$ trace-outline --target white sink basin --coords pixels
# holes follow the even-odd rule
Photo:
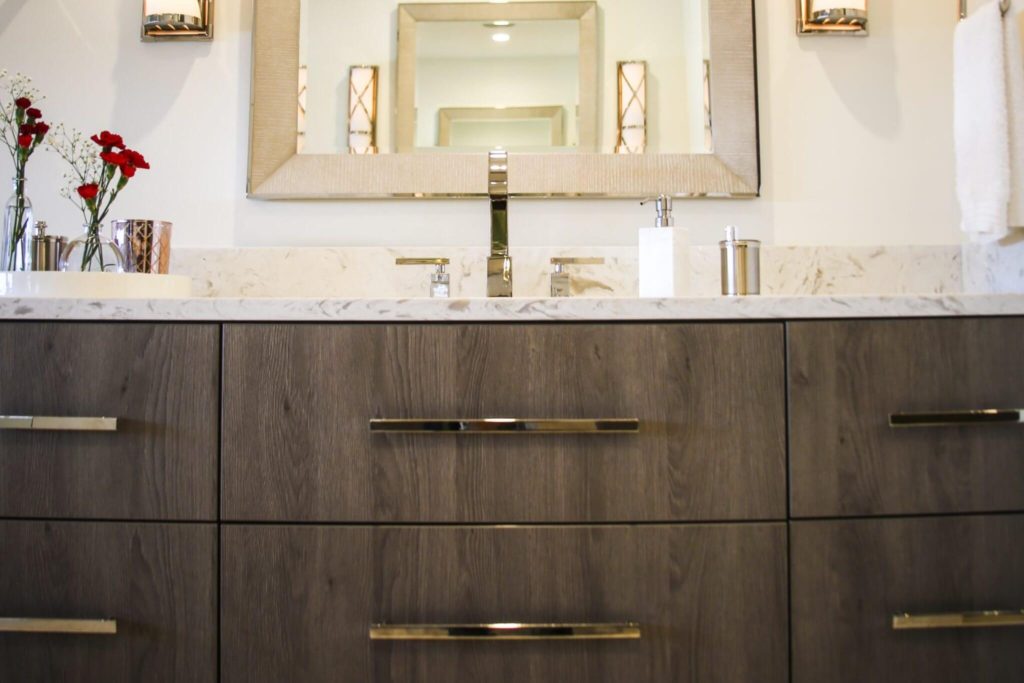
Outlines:
[[[14,272],[0,274],[0,296],[14,298],[31,298],[36,297],[86,299],[175,299],[191,297],[192,291],[191,279],[187,276],[173,275],[60,272]]]

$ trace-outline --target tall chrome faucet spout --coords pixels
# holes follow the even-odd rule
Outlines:
[[[508,219],[508,160],[507,151],[495,150],[489,153],[489,167],[488,188],[491,212],[491,244],[487,270],[487,297],[513,297],[512,261],[509,252]]]

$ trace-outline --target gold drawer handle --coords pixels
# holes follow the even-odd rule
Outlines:
[[[118,418],[96,417],[63,417],[41,416],[0,416],[0,430],[53,431],[82,432],[113,432],[118,430]]]
[[[27,618],[0,618],[0,633],[70,634],[99,635],[113,635],[117,633],[117,620],[63,619]]]
[[[632,434],[640,432],[640,420],[634,419],[531,419],[492,418],[488,419],[370,419],[370,432],[385,433],[448,434]]]
[[[371,640],[411,641],[535,641],[558,640],[637,640],[641,638],[641,626],[637,623],[627,623],[587,624],[531,624],[509,623],[479,624],[371,625],[369,635]]]
[[[892,428],[952,427],[972,426],[1024,424],[1024,409],[986,409],[979,410],[915,413],[895,413],[890,415],[889,423]]]
[[[1024,626],[1024,609],[1015,611],[987,611],[929,614],[916,615],[907,613],[894,615],[892,619],[892,630],[964,629],[969,628],[988,628]]]

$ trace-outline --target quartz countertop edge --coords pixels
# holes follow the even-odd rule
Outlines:
[[[270,322],[494,322],[712,320],[776,320],[1024,315],[1024,294],[927,294],[923,295],[793,296],[722,297],[659,299],[603,298],[540,299],[424,299],[201,298],[179,299],[102,299],[0,298],[0,320],[72,320]]]

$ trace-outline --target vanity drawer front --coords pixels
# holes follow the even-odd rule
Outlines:
[[[0,524],[0,681],[64,681],[108,683],[115,681],[177,682],[216,682],[217,646],[216,615],[216,529],[214,525],[81,522],[7,521]]]
[[[1024,422],[946,426],[890,427],[890,415],[903,413],[911,419],[956,420],[962,415],[934,416],[937,412],[988,409],[1024,409],[1024,318],[990,319],[911,320],[792,323],[789,328],[792,509],[796,517],[1011,511],[1024,510]]]
[[[785,474],[783,332],[782,325],[603,325],[228,325],[225,330],[225,421],[223,513],[233,520],[479,522],[777,519],[785,516]],[[371,434],[371,419],[415,419],[445,420],[495,418],[639,419],[638,434]]]
[[[795,522],[791,530],[794,676],[796,683],[942,681],[955,682],[1022,681],[1024,670],[1024,515]],[[921,619],[929,615],[942,615],[945,620],[957,621],[964,612],[1016,610],[1016,618],[981,615],[965,619],[977,627],[937,627],[935,619]],[[910,614],[900,625],[919,627],[894,630],[893,615]]]
[[[472,681],[557,683],[687,682],[787,682],[788,677],[785,529],[783,523],[709,526],[517,527],[409,527],[225,526],[222,532],[222,671],[225,682],[252,683],[292,680],[308,683],[422,683]],[[640,639],[574,640],[541,639],[529,641],[487,640],[370,640],[371,625],[378,625],[377,636],[398,635],[397,627],[492,623],[609,626],[613,624],[638,624]]]
[[[88,323],[0,323],[0,415],[54,418],[59,420],[37,420],[33,431],[26,419],[0,421],[0,516],[126,519],[215,519],[217,490],[219,331],[217,326]],[[106,421],[76,422],[72,418],[111,418]]]

